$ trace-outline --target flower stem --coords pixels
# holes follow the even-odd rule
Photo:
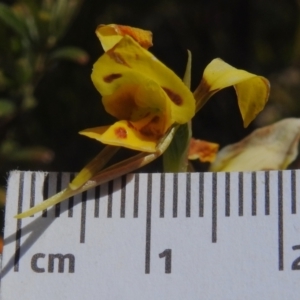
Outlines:
[[[154,160],[162,154],[167,149],[173,138],[175,133],[175,125],[170,130],[161,140],[159,144],[155,153],[148,153],[142,152],[133,157],[130,158],[105,169],[100,173],[95,175],[89,180],[84,184],[77,189],[73,191],[69,186],[65,189],[46,200],[40,203],[28,210],[15,216],[15,218],[19,219],[23,218],[28,217],[47,208],[65,200],[72,196],[80,193],[121,176],[128,173],[133,171],[149,163]]]
[[[110,146],[106,146],[94,159],[85,166],[73,180],[69,185],[70,190],[75,190],[79,188],[101,170],[105,165],[120,148],[121,147]]]

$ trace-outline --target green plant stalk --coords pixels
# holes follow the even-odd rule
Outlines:
[[[188,167],[188,160],[187,158],[190,141],[192,136],[191,121],[181,125],[177,125],[175,135],[170,145],[167,149],[163,155],[163,172],[173,172],[175,173],[180,172],[186,172]],[[188,59],[183,81],[190,90],[191,82],[191,64],[192,58],[191,53],[188,49]]]

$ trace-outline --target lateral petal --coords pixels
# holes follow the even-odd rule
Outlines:
[[[122,120],[117,122],[110,126],[105,126],[93,128],[86,129],[78,133],[97,140],[105,144],[116,146],[120,146],[139,151],[148,152],[155,152],[157,143],[158,143],[159,139],[152,136],[148,137],[143,135],[138,131],[127,121]]]
[[[222,89],[230,86],[234,86],[238,99],[238,103],[244,123],[246,128],[249,124],[264,107],[268,99],[270,88],[269,82],[266,78],[241,70],[235,68],[220,59],[215,59],[204,69],[203,77],[198,87],[195,91],[194,94],[197,104],[197,110],[201,108],[208,100],[215,93]]]
[[[238,99],[238,103],[241,114],[244,121],[244,127],[247,127],[264,107],[268,99],[269,95],[269,82],[265,78],[260,76],[256,76],[245,81],[239,83],[234,86],[237,94]]]

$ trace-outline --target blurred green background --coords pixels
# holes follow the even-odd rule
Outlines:
[[[193,120],[193,133],[195,137],[218,143],[222,146],[239,141],[256,127],[265,125],[286,117],[300,117],[300,107],[298,101],[300,86],[300,1],[294,0],[184,0],[142,0],[102,0],[24,0],[22,1],[0,1],[0,176],[0,199],[3,207],[5,197],[3,193],[9,171],[14,169],[76,172],[98,153],[102,145],[92,140],[79,136],[77,131],[90,127],[110,124],[113,119],[104,112],[101,100],[90,79],[92,65],[103,52],[94,32],[98,24],[118,23],[152,30],[154,39],[154,47],[149,50],[182,78],[187,60],[187,48],[193,53],[192,88],[196,89],[206,65],[214,58],[219,57],[232,65],[266,77],[271,81],[272,87],[269,103],[263,113],[248,128],[244,130],[233,88],[224,90],[210,100]],[[142,171],[159,172],[161,165],[159,161],[145,167]],[[197,163],[198,170],[204,170],[208,165]],[[118,158],[131,153],[125,149]],[[300,166],[297,161],[293,167]]]

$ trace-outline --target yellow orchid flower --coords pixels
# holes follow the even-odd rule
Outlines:
[[[112,24],[110,25],[101,25],[97,28],[96,32],[105,52],[94,65],[91,77],[96,88],[102,96],[103,105],[108,113],[118,120],[112,125],[86,129],[79,133],[108,145],[86,166],[79,173],[66,189],[28,210],[16,216],[16,218],[24,218],[45,209],[70,197],[91,188],[139,168],[151,162],[167,150],[166,157],[170,158],[166,165],[172,166],[168,170],[185,170],[186,158],[190,136],[191,119],[194,115],[207,101],[212,95],[223,88],[233,85],[237,92],[239,106],[246,126],[262,108],[267,100],[269,92],[268,81],[264,78],[232,67],[219,59],[213,60],[205,69],[201,83],[193,94],[190,90],[191,57],[190,52],[184,82],[147,50],[152,44],[152,32],[126,26]],[[120,145],[141,152],[133,157],[100,171],[111,157],[115,154]],[[173,158],[179,162],[175,167],[171,165]]]
[[[155,152],[158,142],[173,124],[183,124],[189,121],[195,114],[195,100],[192,94],[179,77],[145,49],[129,35],[125,35],[115,44],[115,34],[110,41],[108,37],[102,38],[102,33],[115,28],[110,26],[102,26],[97,32],[106,51],[94,65],[91,77],[95,86],[102,96],[102,102],[107,112],[120,120],[111,126],[105,126],[83,130],[80,134],[93,138],[105,144],[124,147],[145,152]],[[113,48],[108,49],[108,45]]]

